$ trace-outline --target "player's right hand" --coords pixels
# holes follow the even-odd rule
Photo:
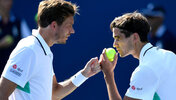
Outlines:
[[[104,74],[108,73],[112,73],[114,70],[117,63],[118,55],[117,57],[118,53],[115,54],[114,61],[111,62],[111,60],[110,62],[105,53],[105,48],[100,56],[99,62],[102,70]]]

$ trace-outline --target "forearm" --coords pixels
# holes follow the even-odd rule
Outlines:
[[[3,94],[2,92],[4,91],[0,91],[0,100],[8,100],[8,96],[4,95]]]
[[[73,92],[74,90],[82,84],[90,77],[94,75],[100,71],[100,69],[101,71],[100,66],[98,62],[98,58],[96,57],[94,58],[92,58],[86,65],[83,70],[81,70],[73,76],[68,80],[58,84],[56,78],[54,74],[53,79],[53,100],[56,100],[61,99]]]
[[[4,93],[3,89],[4,91],[4,89],[2,85],[0,83],[0,100],[8,100],[8,96],[9,97],[7,93]]]
[[[12,93],[15,89],[17,85],[17,84],[14,83],[3,77],[1,77],[0,80],[0,100],[8,100],[8,98]]]
[[[109,100],[122,100],[117,88],[114,77],[114,72],[110,73],[108,73],[104,74],[104,78],[106,83],[107,88],[109,97]]]
[[[73,76],[69,79],[63,82],[57,83],[55,76],[54,79],[56,81],[52,82],[56,84],[53,84],[53,98],[58,98],[61,99],[73,92],[76,88],[80,86],[83,82],[87,80],[89,78],[85,77],[82,73],[82,70],[80,71]],[[54,100],[56,99],[52,99]]]
[[[53,89],[53,100],[56,100],[61,99],[65,97],[71,93],[77,88],[71,81],[71,79],[70,79],[68,80],[67,80],[63,82],[58,83],[57,85],[58,86],[54,88],[56,89]]]

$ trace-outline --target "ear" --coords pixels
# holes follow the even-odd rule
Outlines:
[[[138,33],[134,33],[133,35],[133,39],[135,43],[136,42],[140,41],[140,37],[139,37]]]
[[[52,30],[56,30],[56,27],[58,27],[57,23],[55,22],[57,21],[53,21],[53,23],[52,21],[50,25]]]

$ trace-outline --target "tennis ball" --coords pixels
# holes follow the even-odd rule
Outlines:
[[[108,59],[112,62],[114,59],[114,57],[116,53],[115,49],[111,48],[107,48],[105,52],[106,55]]]

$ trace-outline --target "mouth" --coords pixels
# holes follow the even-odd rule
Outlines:
[[[119,50],[121,48],[117,47],[116,46],[116,50]]]
[[[120,48],[116,48],[117,52],[121,51],[120,50]]]
[[[70,37],[70,35],[69,33],[66,37],[68,37],[66,38]]]
[[[68,35],[64,38],[68,39],[70,36],[71,35]]]

